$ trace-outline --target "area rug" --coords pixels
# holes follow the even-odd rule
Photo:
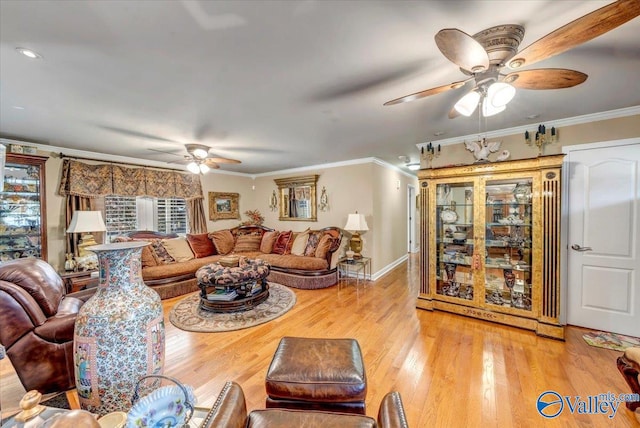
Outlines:
[[[200,294],[195,293],[178,302],[171,310],[169,317],[170,322],[175,326],[183,330],[197,332],[223,332],[244,329],[268,322],[281,316],[291,309],[296,304],[296,296],[294,292],[285,286],[275,283],[269,283],[269,298],[250,310],[230,313],[213,313],[199,308]]]
[[[630,347],[640,346],[640,340],[639,338],[606,332],[591,332],[583,334],[583,338],[588,344],[592,346],[615,350],[619,351],[623,351]]]

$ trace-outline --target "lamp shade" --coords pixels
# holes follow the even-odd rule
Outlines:
[[[365,231],[369,230],[366,222],[365,215],[356,213],[354,214],[349,214],[348,217],[347,223],[344,228],[345,230],[352,231]]]
[[[454,107],[456,111],[465,116],[470,116],[476,109],[481,96],[479,92],[474,89],[466,94],[456,103]]]
[[[505,106],[512,100],[515,95],[516,91],[515,87],[507,83],[503,82],[495,82],[489,86],[487,92],[487,96],[492,107],[499,108]]]
[[[107,230],[100,211],[75,211],[70,224],[67,230],[67,233],[77,233],[98,232],[102,232]]]

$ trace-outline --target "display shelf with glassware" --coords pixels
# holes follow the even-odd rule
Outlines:
[[[44,189],[45,167],[46,157],[40,156],[8,153],[6,157],[0,192],[0,262],[18,258],[28,257],[47,258],[46,222],[46,215]]]
[[[533,330],[540,335],[563,339],[564,333],[560,313],[560,174],[563,154],[532,159],[479,164],[422,170],[419,174],[421,193],[421,241],[426,243],[421,250],[421,287],[416,307],[429,310],[438,309]]]

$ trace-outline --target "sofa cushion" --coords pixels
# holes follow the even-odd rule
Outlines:
[[[209,235],[211,238],[214,244],[218,254],[225,255],[229,253],[233,250],[235,245],[235,241],[233,236],[230,230],[226,229],[213,232]]]
[[[307,244],[304,251],[303,255],[306,256],[315,257],[316,250],[323,232],[319,231],[310,232],[308,237]]]
[[[263,234],[259,250],[261,252],[267,254],[271,253],[275,242],[278,236],[278,231],[270,231]]]
[[[282,231],[284,232],[279,232],[278,236],[273,246],[272,253],[277,254],[283,255],[287,253],[290,249],[292,244],[292,231]]]
[[[196,258],[200,258],[205,257],[216,254],[216,249],[212,241],[209,237],[208,233],[204,233],[200,234],[187,234],[186,237],[188,243]]]
[[[269,263],[274,268],[301,270],[320,270],[320,271],[328,269],[328,263],[326,259],[322,259],[315,257],[296,256],[290,254],[286,255],[272,254],[264,254],[257,257]]]
[[[190,260],[194,258],[194,254],[189,244],[185,238],[174,238],[170,239],[163,239],[162,243],[164,247],[171,256],[176,262],[181,262]]]
[[[219,261],[222,256],[218,255],[214,255],[202,258],[195,258],[185,262],[161,265],[145,268],[142,271],[143,281],[150,281],[189,275],[195,279],[195,273],[197,269],[205,265]]]
[[[332,246],[334,242],[334,238],[328,234],[324,234],[320,239],[316,248],[315,257],[325,259],[328,251]]]
[[[238,235],[233,251],[234,253],[247,252],[254,252],[260,250],[260,246],[262,239],[262,235]]]

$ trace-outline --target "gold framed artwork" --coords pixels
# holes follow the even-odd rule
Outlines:
[[[209,219],[213,221],[224,219],[240,219],[239,209],[238,207],[239,193],[209,192]]]

